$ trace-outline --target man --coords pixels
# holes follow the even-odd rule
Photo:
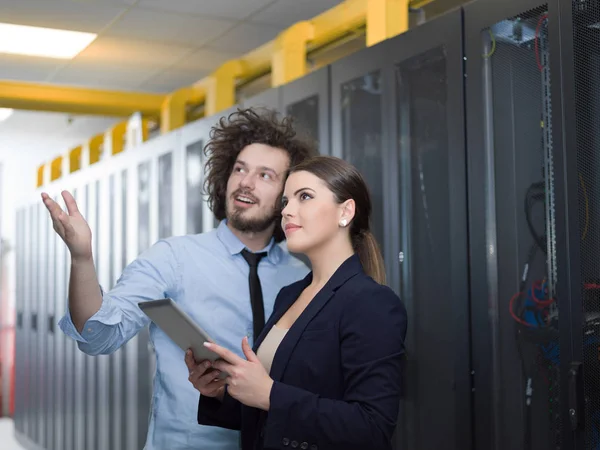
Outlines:
[[[239,110],[213,128],[210,141],[205,150],[208,157],[206,186],[212,211],[221,222],[217,229],[203,234],[173,237],[159,241],[141,255],[125,269],[116,286],[109,292],[103,292],[99,286],[93,260],[90,229],[78,210],[73,197],[67,192],[62,193],[68,211],[68,215],[44,192],[42,198],[51,215],[54,228],[70,249],[71,259],[68,311],[59,324],[64,333],[77,341],[80,349],[90,355],[113,353],[150,322],[137,306],[138,302],[170,297],[218,342],[241,355],[241,339],[247,335],[252,342],[271,313],[276,296],[281,288],[305,276],[309,269],[280,245],[283,238],[280,222],[281,197],[288,168],[313,154],[313,149],[296,138],[289,120],[278,121],[274,114],[260,115],[251,110]],[[239,448],[238,432],[197,425],[198,393],[188,380],[189,374],[182,351],[156,326],[150,325],[150,337],[156,350],[157,368],[146,450],[173,449],[229,450]],[[251,252],[262,254],[256,270],[250,267]]]

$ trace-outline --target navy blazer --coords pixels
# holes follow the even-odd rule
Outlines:
[[[397,421],[403,375],[404,343],[407,327],[406,311],[399,298],[390,288],[380,285],[364,273],[358,255],[353,255],[344,262],[309,304],[286,334],[275,354],[270,374],[274,382],[270,396],[270,408],[268,412],[245,406],[225,393],[223,401],[201,395],[198,412],[198,424],[241,430],[242,450],[282,449],[296,448],[304,450],[391,450],[391,438]],[[273,313],[254,346],[255,352],[271,328],[283,315],[312,280],[312,271],[302,280],[283,288],[277,296]]]

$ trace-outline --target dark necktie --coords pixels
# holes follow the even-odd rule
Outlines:
[[[261,286],[257,270],[260,259],[268,254],[266,252],[260,253],[253,253],[244,248],[241,253],[244,258],[250,266],[249,275],[250,298],[252,308],[253,320],[254,340],[256,340],[264,327],[265,319],[263,299]]]

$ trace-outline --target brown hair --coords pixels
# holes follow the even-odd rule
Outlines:
[[[285,150],[290,158],[290,168],[307,158],[317,154],[315,146],[307,140],[299,139],[293,125],[293,119],[288,116],[280,120],[276,111],[264,109],[261,115],[253,108],[244,109],[239,109],[227,117],[221,117],[217,125],[213,126],[210,133],[210,139],[204,149],[204,153],[207,158],[205,166],[206,178],[204,184],[205,191],[208,196],[208,203],[213,213],[218,220],[226,218],[226,195],[227,183],[239,153],[247,146],[254,143],[258,143]],[[284,236],[280,226],[276,226],[274,233],[275,240],[279,242],[283,240]]]
[[[366,273],[380,284],[385,284],[386,280],[384,263],[379,246],[373,234],[370,230],[370,220],[372,205],[368,188],[360,172],[351,164],[339,158],[327,156],[317,156],[304,161],[293,167],[291,172],[305,171],[311,173],[324,181],[335,197],[339,204],[351,199],[355,201],[355,214],[350,224],[350,236],[353,248],[358,255]]]

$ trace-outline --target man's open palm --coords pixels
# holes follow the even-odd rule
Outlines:
[[[41,194],[44,203],[50,214],[53,224],[53,228],[66,244],[70,251],[72,258],[92,258],[91,231],[89,226],[79,211],[75,200],[71,194],[67,191],[63,191],[62,196],[66,205],[68,214],[46,193]]]

